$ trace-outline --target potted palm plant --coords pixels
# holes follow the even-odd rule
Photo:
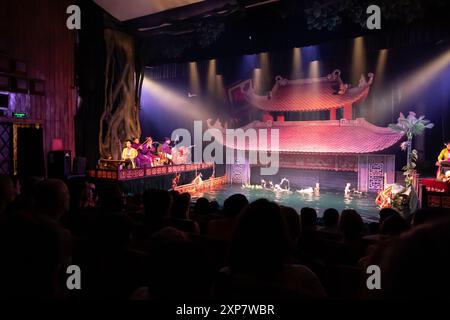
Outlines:
[[[416,117],[416,113],[410,111],[406,118],[403,113],[400,113],[397,123],[389,125],[389,128],[401,133],[406,136],[406,140],[401,144],[401,148],[407,152],[407,158],[406,165],[402,168],[405,179],[405,185],[403,190],[395,195],[392,204],[397,210],[405,215],[415,210],[417,206],[417,195],[412,185],[416,169],[416,165],[418,158],[417,150],[413,149],[413,138],[424,133],[426,129],[431,129],[435,125],[425,118],[425,116]]]

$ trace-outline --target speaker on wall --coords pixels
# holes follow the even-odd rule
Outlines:
[[[73,160],[73,175],[85,175],[86,173],[86,165],[87,159],[83,157],[75,157]]]
[[[48,178],[58,178],[63,179],[67,177],[71,174],[71,150],[62,150],[60,151],[51,151],[48,153],[47,170],[47,174]]]

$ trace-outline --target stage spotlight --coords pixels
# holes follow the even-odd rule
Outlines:
[[[216,68],[216,59],[211,59],[208,64],[208,68],[207,87],[208,93],[210,96],[214,95],[216,85],[215,85],[217,69]]]
[[[273,79],[271,79],[271,74],[270,65],[269,54],[266,52],[259,54],[260,70],[260,79],[259,77],[260,90],[268,90],[272,83]]]
[[[396,83],[377,92],[376,93],[377,100],[380,101],[380,105],[384,104],[386,106],[390,105],[391,121],[394,121],[395,116],[394,112],[396,105],[403,101],[402,97],[408,98],[411,97],[417,97],[417,94],[421,94],[421,91],[428,87],[439,75],[445,71],[445,69],[450,67],[450,50],[443,53],[417,70],[403,75],[403,81],[396,82]],[[385,112],[389,111],[386,107]],[[375,79],[377,78],[377,74],[375,74]]]
[[[183,115],[187,118],[191,118],[195,120],[200,119],[206,119],[211,118],[211,114],[208,112],[209,108],[197,100],[195,99],[188,99],[184,93],[182,94],[175,90],[162,85],[153,80],[149,79],[145,76],[143,84],[143,92],[149,92],[152,98],[158,102],[158,104],[163,105],[177,116]]]
[[[352,70],[351,83],[354,85],[358,84],[359,78],[360,80],[361,74],[366,74],[366,53],[365,48],[364,41],[363,37],[358,37],[353,40],[352,63]]]
[[[200,93],[200,89],[199,74],[197,64],[196,62],[190,62],[189,65],[189,78],[190,92],[194,94],[198,94]]]
[[[221,75],[216,75],[215,78],[215,82],[216,86],[215,90],[216,90],[215,94],[217,99],[219,99],[219,101],[226,101],[226,94],[224,85],[223,80],[223,76]]]
[[[384,77],[384,73],[385,71],[388,54],[388,49],[383,49],[379,51],[377,60],[377,64],[375,72],[374,87],[378,87],[381,84]]]
[[[291,79],[297,79],[302,77],[302,62],[301,49],[296,47],[297,48],[293,48],[292,62]]]
[[[405,81],[399,84],[402,90],[402,95],[406,97],[411,96],[422,90],[442,72],[450,66],[450,49],[445,52],[418,70],[409,75],[405,77]]]
[[[311,61],[309,65],[309,78],[319,78],[320,76],[320,64],[318,60],[313,60],[315,61]]]
[[[259,68],[255,68],[253,71],[253,75],[252,80],[253,84],[253,88],[256,93],[260,93],[261,87],[261,69]]]

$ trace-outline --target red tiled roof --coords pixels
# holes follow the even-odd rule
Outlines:
[[[283,79],[277,76],[277,81],[271,92],[271,97],[269,100],[268,95],[261,96],[254,93],[252,88],[241,88],[247,101],[252,105],[265,111],[316,111],[340,108],[345,105],[352,104],[365,98],[368,94],[371,83],[371,77],[368,82],[360,86],[347,89],[345,93],[341,94],[333,94],[332,83],[327,77],[312,79],[291,80]]]
[[[298,121],[276,122],[270,123],[255,121],[246,126],[241,128],[245,130],[250,128],[259,129],[269,129],[267,135],[267,140],[261,135],[261,141],[267,141],[268,147],[262,146],[258,147],[260,133],[257,134],[257,138],[251,144],[246,139],[245,146],[236,141],[232,142],[225,140],[225,145],[230,148],[251,150],[272,151],[276,150],[270,140],[271,134],[270,130],[279,129],[279,146],[278,151],[288,153],[315,153],[338,154],[360,154],[376,152],[383,150],[393,145],[401,139],[402,135],[394,130],[373,125],[362,118],[354,120]]]

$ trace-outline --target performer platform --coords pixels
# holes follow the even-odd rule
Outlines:
[[[426,178],[422,179],[421,178],[420,187],[421,185],[419,197],[421,200],[422,207],[431,207],[450,208],[450,182],[445,182],[439,181],[433,178]]]

